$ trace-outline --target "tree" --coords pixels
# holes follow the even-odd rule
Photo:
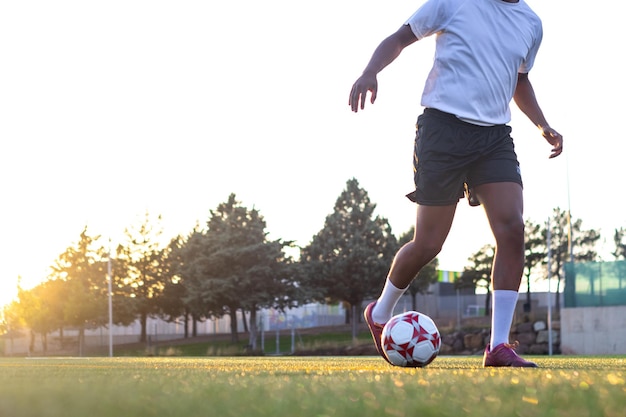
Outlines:
[[[492,267],[495,254],[495,247],[490,244],[484,246],[467,260],[472,264],[465,267],[460,278],[454,285],[458,288],[485,288],[487,295],[485,302],[485,315],[490,315],[491,279]]]
[[[527,297],[525,307],[526,311],[530,312],[531,308],[531,291],[530,289],[531,277],[536,268],[546,259],[546,247],[545,232],[541,224],[526,220],[525,225],[525,250],[524,271],[524,275],[526,279],[527,289]]]
[[[615,229],[614,236],[615,249],[613,253],[612,253],[616,260],[626,260],[626,228],[620,227],[619,229]]]
[[[357,320],[363,300],[375,295],[385,277],[394,254],[398,248],[397,242],[386,219],[373,215],[376,205],[371,202],[367,192],[360,187],[356,179],[347,180],[346,188],[336,200],[333,213],[326,217],[324,228],[315,235],[309,245],[301,250],[302,275],[300,284],[307,289],[313,298],[321,302],[335,302],[344,301],[352,307],[352,332],[355,339],[357,334]]]
[[[431,284],[437,282],[438,278],[438,259],[435,258],[425,266],[422,269],[414,278],[407,290],[411,294],[412,310],[417,311],[417,302],[416,298],[418,294],[426,294]],[[405,234],[401,235],[398,241],[399,247],[409,242],[413,237],[416,228],[413,225]]]
[[[158,316],[169,322],[177,322],[181,317],[183,318],[184,338],[189,338],[189,322],[190,312],[185,303],[184,299],[187,293],[187,289],[184,285],[183,280],[178,271],[182,268],[182,260],[180,250],[183,244],[183,239],[180,235],[170,241],[167,261],[169,270],[171,274],[165,281],[159,304],[160,311]]]
[[[284,248],[292,244],[278,240],[274,241],[264,241],[241,249],[241,258],[247,260],[248,265],[242,289],[246,295],[242,301],[243,310],[250,312],[249,323],[249,345],[252,350],[256,350],[256,346],[258,332],[257,323],[257,311],[261,308],[273,307],[282,310],[295,305],[296,299],[296,289],[291,268],[293,264],[291,259],[285,255]]]
[[[35,334],[41,334],[43,352],[45,353],[47,349],[47,334],[59,328],[61,324],[59,318],[53,314],[55,300],[47,296],[47,290],[53,281],[46,281],[29,290],[24,289],[18,284],[18,313],[26,327],[30,329],[31,335],[29,348],[29,352],[33,353],[35,342]]]
[[[161,237],[163,232],[160,226],[161,216],[157,216],[157,226],[151,224],[150,215],[146,213],[143,222],[137,227],[126,228],[124,233],[126,241],[118,246],[114,269],[117,279],[121,279],[122,283],[121,287],[132,302],[132,310],[135,316],[139,319],[141,327],[140,342],[147,342],[147,318],[156,316],[159,312],[160,306],[160,298],[165,287],[165,283],[171,276],[167,259],[170,248],[164,245]]]
[[[192,326],[192,336],[197,336],[197,322],[208,318],[211,314],[210,309],[205,302],[202,291],[204,282],[208,277],[206,261],[207,253],[205,232],[198,226],[185,238],[179,238],[172,241],[170,245],[172,250],[169,260],[173,275],[172,279],[168,281],[164,290],[164,298],[168,300],[180,296],[180,304],[166,302],[169,306],[165,313],[175,317],[183,315],[185,323],[185,330],[186,334],[190,319]]]
[[[9,339],[8,353],[6,346],[4,352],[4,353],[9,355],[13,353],[13,343],[15,338],[21,337],[21,331],[24,327],[24,321],[21,314],[19,301],[14,300],[3,307],[2,315],[1,330],[2,336]]]
[[[103,247],[97,245],[98,236],[89,236],[86,226],[81,233],[78,242],[68,247],[58,258],[52,267],[51,279],[46,288],[49,301],[56,301],[51,313],[56,317],[62,330],[63,325],[70,326],[78,329],[79,333],[78,340],[79,356],[82,356],[84,344],[84,332],[86,328],[92,328],[103,326],[107,321],[108,314],[107,301],[106,265],[104,261],[106,254]]]
[[[554,210],[549,222],[550,238],[550,245],[549,250],[550,256],[549,263],[551,269],[547,275],[557,277],[556,298],[555,308],[558,312],[560,309],[560,286],[563,276],[564,264],[570,260],[580,262],[587,262],[596,260],[598,255],[595,249],[595,246],[601,235],[595,230],[583,230],[582,225],[582,220],[579,219],[575,220],[571,219],[570,213],[557,207]],[[548,259],[543,262],[548,264]],[[546,242],[547,240],[547,228],[546,230]]]
[[[225,314],[231,315],[231,341],[238,342],[238,332],[237,311],[241,310],[245,319],[245,313],[250,312],[250,347],[256,349],[257,323],[256,316],[258,309],[272,307],[283,309],[292,306],[294,302],[295,287],[291,275],[290,260],[282,251],[292,243],[279,240],[268,240],[265,221],[258,210],[245,208],[232,193],[226,202],[219,205],[216,210],[212,210],[205,232],[195,231],[180,250],[181,261],[180,275],[188,288],[186,302],[191,304],[201,301],[207,314],[219,317]]]
[[[77,242],[69,247],[60,255],[51,268],[50,281],[46,288],[48,301],[56,303],[51,306],[51,312],[60,323],[61,343],[63,343],[63,326],[70,326],[79,330],[78,340],[79,356],[83,353],[85,329],[105,326],[108,322],[108,293],[107,270],[108,254],[104,247],[98,243],[100,236],[90,236],[86,226],[81,233]],[[129,314],[125,299],[119,296],[119,282],[112,285],[113,295],[113,320],[115,324],[126,325],[132,322],[133,316]]]

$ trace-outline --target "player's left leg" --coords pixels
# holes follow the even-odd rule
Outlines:
[[[475,187],[475,192],[485,211],[496,242],[496,252],[492,272],[492,284],[494,290],[504,290],[519,291],[524,265],[524,236],[523,197],[522,186],[514,182],[497,182],[493,183],[480,185]]]
[[[475,186],[475,194],[484,207],[491,228],[496,241],[496,248],[492,270],[492,285],[493,289],[491,341],[485,352],[485,366],[521,366],[528,367],[536,365],[521,358],[514,352],[513,345],[509,344],[509,335],[518,298],[518,294],[524,267],[524,243],[523,196],[521,185],[515,182],[499,182]]]

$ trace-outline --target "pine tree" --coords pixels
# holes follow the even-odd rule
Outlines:
[[[344,302],[351,306],[353,337],[357,335],[357,317],[361,316],[361,305],[364,300],[377,294],[382,286],[393,257],[399,247],[387,219],[374,215],[376,205],[371,202],[367,192],[360,187],[356,179],[347,180],[346,188],[337,199],[332,213],[326,217],[324,227],[313,238],[311,243],[301,251],[301,263],[303,270],[301,278],[301,285],[308,289],[313,299],[322,302]]]

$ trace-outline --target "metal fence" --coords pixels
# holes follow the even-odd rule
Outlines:
[[[452,283],[439,283],[432,286],[427,294],[420,294],[415,297],[416,310],[428,315],[441,327],[461,327],[465,321],[480,317],[485,317],[486,294],[468,294],[457,291]],[[284,311],[269,309],[263,309],[257,313],[259,331],[269,337],[278,333],[284,334],[308,328],[327,326],[338,326],[346,324],[347,314],[346,308],[341,304],[328,305],[324,304],[309,304]],[[184,338],[185,326],[182,319],[170,322],[155,318],[149,318],[147,324],[148,344]],[[30,333],[25,329],[9,338],[5,337],[0,342],[0,354],[16,354],[28,352]],[[230,316],[196,322],[197,336],[227,334],[231,332]],[[114,345],[137,342],[141,331],[140,323],[136,321],[128,326],[114,326],[110,329]],[[109,340],[109,328],[99,328],[85,331],[85,347],[107,347]],[[550,297],[554,297],[554,293],[532,293],[532,311],[539,314],[546,310]],[[410,295],[405,295],[397,304],[394,314],[413,310],[413,301]],[[59,332],[52,332],[47,338],[49,350],[53,351],[60,338]],[[78,337],[78,330],[65,327],[63,334],[66,343]],[[237,318],[239,331],[244,331],[244,316],[238,311]],[[520,294],[517,311],[522,313],[526,294]],[[40,339],[38,335],[35,350],[41,351]],[[371,300],[365,300],[361,308],[364,308]],[[189,334],[192,324],[188,323]],[[584,277],[581,272],[579,280]]]

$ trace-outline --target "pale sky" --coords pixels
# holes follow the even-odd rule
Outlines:
[[[306,3],[283,0],[253,1],[59,1],[0,2],[0,278],[0,304],[14,296],[18,274],[27,288],[46,278],[56,257],[77,240],[83,228],[116,242],[126,228],[137,224],[145,212],[162,216],[166,238],[187,233],[233,192],[245,206],[258,208],[265,218],[270,236],[306,245],[321,228],[348,179],[355,177],[377,205],[377,214],[388,218],[397,236],[413,224],[415,207],[403,196],[412,189],[412,154],[415,120],[422,110],[418,100],[434,53],[434,38],[418,41],[380,74],[378,101],[356,115],[347,106],[349,89],[364,67],[378,43],[404,22],[423,1],[324,0]],[[582,219],[584,227],[600,229],[611,251],[613,230],[626,224],[623,206],[623,97],[626,92],[620,57],[625,37],[622,18],[615,6],[594,7],[590,1],[527,0],[544,22],[544,41],[530,78],[547,119],[565,138],[565,153],[556,160],[548,160],[550,147],[513,104],[513,133],[525,183],[526,217],[543,223],[556,205],[567,209],[569,199],[573,217]],[[471,208],[461,200],[451,234],[439,258],[441,269],[461,270],[470,255],[492,239],[481,208]]]

